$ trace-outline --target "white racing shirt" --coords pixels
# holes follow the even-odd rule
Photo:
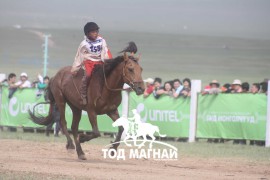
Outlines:
[[[81,42],[77,51],[74,62],[72,67],[71,72],[78,71],[81,67],[83,63],[83,61],[87,60],[94,61],[104,61],[104,59],[108,59],[112,58],[110,51],[107,46],[105,39],[100,36],[99,35],[95,41],[92,41],[87,38],[87,37]]]

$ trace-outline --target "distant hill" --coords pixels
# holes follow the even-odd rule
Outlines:
[[[223,84],[227,82],[231,83],[236,78],[252,83],[261,81],[265,78],[270,78],[270,40],[243,39],[239,38],[221,37],[198,36],[175,34],[149,33],[137,32],[101,31],[102,36],[106,38],[108,44],[111,49],[114,56],[126,46],[129,41],[135,41],[141,54],[141,64],[143,68],[143,77],[161,77],[165,80],[177,78],[182,79],[188,77],[192,79],[199,79],[203,80],[203,84],[206,84],[215,78]],[[71,65],[79,44],[83,38],[82,30],[66,29],[50,29],[8,28],[2,27],[0,30],[1,34],[0,47],[0,73],[7,73],[14,72],[18,75],[23,71],[28,72],[32,81],[38,73],[42,73],[43,63],[43,53],[42,46],[43,40],[42,33],[51,34],[49,50],[49,56],[48,75],[53,76],[58,69],[64,66]]]

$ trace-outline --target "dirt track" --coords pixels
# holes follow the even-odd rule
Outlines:
[[[78,160],[75,151],[66,151],[64,143],[55,143],[37,142],[18,140],[0,140],[0,180],[2,175],[2,177],[13,177],[17,179],[20,177],[28,177],[42,179],[207,179],[270,179],[270,169],[269,164],[247,162],[234,159],[211,159],[192,157],[179,157],[178,161],[160,161],[136,159],[130,159],[123,161],[104,159],[101,150],[103,147],[98,145],[84,144],[82,145],[88,160],[84,161]]]

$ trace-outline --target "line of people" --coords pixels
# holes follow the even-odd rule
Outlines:
[[[154,79],[148,78],[144,80],[146,87],[145,91],[144,92],[144,98],[146,98],[151,95],[153,95],[157,100],[161,95],[166,95],[174,98],[183,97],[189,97],[191,93],[191,80],[188,78],[183,79],[183,81],[179,80],[180,79],[175,79],[171,81],[166,81],[162,86],[162,79],[158,77]],[[203,95],[211,94],[226,93],[252,93],[254,94],[259,93],[263,93],[267,94],[268,83],[268,79],[264,79],[262,82],[258,83],[252,83],[251,85],[247,82],[242,83],[240,79],[236,79],[231,83],[233,84],[227,83],[220,87],[220,83],[216,80],[211,81],[208,85],[204,87],[201,93]]]
[[[228,93],[252,93],[254,94],[259,93],[263,93],[267,94],[268,83],[268,79],[264,79],[262,82],[258,83],[252,83],[251,88],[250,85],[248,82],[243,82],[242,84],[241,80],[237,79],[235,79],[232,84],[226,83],[221,87],[220,88],[220,84],[217,80],[213,80],[213,81],[208,84],[210,85],[205,86],[201,94],[204,95],[209,94]]]
[[[15,73],[11,73],[9,74],[7,79],[5,79],[0,82],[0,86],[5,86],[9,88],[9,93],[8,97],[11,98],[12,98],[13,94],[19,89],[32,88],[38,88],[37,96],[40,96],[43,92],[44,90],[47,86],[49,81],[49,77],[47,76],[43,77],[40,75],[37,76],[37,80],[33,81],[32,83],[29,81],[27,73],[23,72],[20,74],[20,78],[18,82],[17,80],[17,76]]]
[[[150,95],[152,94],[157,100],[160,96],[165,95],[175,98],[177,98],[181,96],[183,97],[187,97],[190,96],[191,88],[191,81],[189,78],[185,78],[182,83],[179,79],[175,79],[171,81],[166,81],[162,87],[162,79],[158,77],[154,79],[150,78],[145,79],[144,81],[146,84],[146,86],[143,97],[146,98]]]
[[[48,99],[44,93],[45,88],[47,87],[50,79],[48,76],[43,77],[40,75],[38,75],[36,80],[31,83],[28,79],[28,77],[27,73],[23,72],[20,75],[20,79],[21,80],[17,81],[17,77],[15,73],[11,73],[7,76],[9,77],[0,82],[0,86],[5,86],[9,88],[9,91],[8,98],[11,99],[13,95],[17,90],[21,90],[27,88],[37,88],[36,95],[37,99],[38,98],[44,95],[45,102],[46,101],[48,101]],[[60,114],[58,110],[56,105],[54,105],[53,108],[52,119],[53,117],[53,122],[47,126],[45,130],[46,134],[46,136],[49,136],[49,133],[52,128],[54,123],[56,123],[55,134],[54,134],[56,137],[59,136],[60,126]]]

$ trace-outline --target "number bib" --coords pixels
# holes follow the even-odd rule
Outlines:
[[[90,53],[94,55],[100,55],[102,50],[102,38],[98,37],[96,41],[87,41],[88,45],[87,48],[89,52]]]

